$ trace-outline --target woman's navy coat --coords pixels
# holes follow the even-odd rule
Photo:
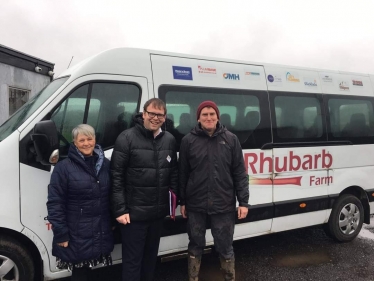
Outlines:
[[[48,220],[52,225],[52,229],[54,234],[52,254],[57,257],[66,262],[76,263],[99,258],[102,255],[106,255],[111,253],[113,249],[113,236],[111,228],[111,219],[109,207],[109,198],[110,186],[109,169],[110,163],[104,156],[101,150],[100,157],[103,161],[97,175],[92,167],[88,167],[83,157],[75,146],[72,144],[69,149],[68,158],[58,163],[55,167],[52,174],[48,192],[48,200],[47,204],[48,212]],[[64,248],[56,244],[67,241],[69,241],[68,247]]]

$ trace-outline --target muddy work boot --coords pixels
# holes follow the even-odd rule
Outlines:
[[[225,281],[235,281],[235,258],[227,259],[220,257],[221,269],[223,272]]]
[[[192,255],[188,255],[188,271],[189,281],[198,281],[198,277],[200,268],[201,261],[201,257],[193,256]]]

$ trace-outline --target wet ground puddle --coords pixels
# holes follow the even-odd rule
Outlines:
[[[304,253],[299,253],[289,254],[282,256],[275,256],[273,261],[273,265],[283,267],[301,267],[306,266],[317,265],[331,262],[331,259],[327,252],[326,252],[320,251],[322,252]]]

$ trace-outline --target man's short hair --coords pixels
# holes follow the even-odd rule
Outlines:
[[[167,113],[165,102],[158,98],[153,98],[149,100],[144,104],[143,110],[146,111],[147,111],[148,106],[152,105],[154,107],[159,109],[163,109],[164,111],[165,116]]]

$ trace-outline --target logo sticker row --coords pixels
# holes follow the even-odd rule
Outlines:
[[[245,71],[242,73],[238,73],[234,72],[226,72],[222,73],[222,79],[229,81],[239,81],[243,79],[248,80],[260,80],[261,75],[260,72],[252,71]],[[179,66],[172,66],[173,74],[173,79],[184,80],[193,80],[193,71],[191,67]],[[217,68],[210,66],[206,66],[198,65],[197,70],[198,74],[203,76],[210,77],[217,77]]]
[[[283,81],[282,76],[283,75],[277,74],[278,75],[272,74],[268,74],[267,77],[268,82],[274,86],[281,85]],[[288,83],[300,83],[301,81],[297,73],[287,72],[286,71],[285,81]],[[304,86],[309,87],[317,87],[318,85],[317,80],[316,78],[308,77],[303,77],[303,82]],[[338,82],[339,88],[342,91],[349,91],[350,86],[348,82],[345,80],[341,80]],[[321,81],[326,84],[331,83],[333,83],[333,79],[331,76],[327,75],[323,75],[322,77],[321,75]],[[362,87],[363,85],[363,80],[353,79],[351,81],[351,85],[353,86]]]

